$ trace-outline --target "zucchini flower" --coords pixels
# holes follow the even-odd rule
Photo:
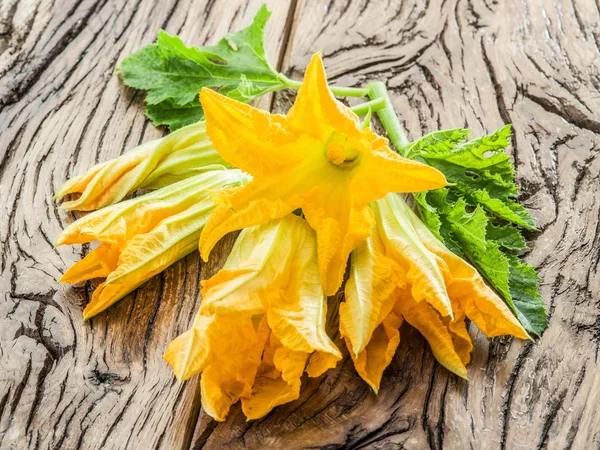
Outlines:
[[[404,320],[420,331],[429,343],[436,359],[449,370],[462,377],[467,378],[467,366],[473,346],[464,320],[469,317],[487,337],[509,334],[521,338],[528,338],[527,333],[503,301],[488,287],[475,269],[444,246],[430,231],[398,195],[389,193],[386,197],[371,204],[377,222],[372,235],[352,253],[350,277],[345,289],[346,301],[340,305],[340,328],[359,374],[374,390],[378,390],[383,371],[389,365],[400,340],[398,329]]]
[[[205,122],[199,122],[180,129],[162,138],[147,142],[115,159],[95,165],[84,174],[70,179],[56,193],[55,198],[62,198],[68,194],[81,193],[77,199],[63,202],[60,207],[64,209],[90,211],[118,202],[137,189],[156,189],[218,167],[231,167],[218,155],[207,136]]]
[[[91,213],[70,224],[59,236],[56,245],[85,243],[99,240],[100,245],[69,269],[59,281],[67,283],[75,283],[98,277],[106,277],[106,281],[98,286],[84,312],[84,318],[88,319],[102,311],[175,262],[195,250],[201,231],[214,207],[210,197],[211,191],[241,185],[247,178],[238,170],[216,170],[194,176],[139,197],[124,201]]]
[[[306,371],[310,377],[319,376],[341,359],[341,353],[325,332],[326,312],[326,300],[320,280],[316,258],[317,246],[315,233],[302,218],[292,215],[282,218],[241,232],[223,269],[207,281],[202,282],[202,305],[190,330],[175,339],[169,346],[164,357],[172,366],[177,379],[184,380],[201,371],[202,404],[206,412],[217,420],[223,421],[232,405],[241,399],[243,410],[248,419],[255,419],[263,416],[276,406],[299,398],[301,375]]]
[[[227,233],[283,217],[301,208],[309,224],[317,233],[320,276],[327,295],[333,295],[341,285],[349,254],[363,240],[369,236],[374,222],[368,203],[392,192],[414,192],[442,187],[447,183],[440,171],[421,163],[403,158],[389,149],[387,140],[376,135],[371,129],[363,127],[358,118],[350,109],[335,99],[328,87],[322,61],[318,54],[313,56],[293,107],[286,117],[257,109],[204,88],[200,95],[206,118],[208,133],[218,153],[228,162],[252,175],[253,180],[241,188],[225,192],[216,199],[218,206],[201,235],[200,250],[205,260],[216,242]]]

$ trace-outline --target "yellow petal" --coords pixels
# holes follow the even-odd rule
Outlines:
[[[103,243],[89,253],[80,261],[71,266],[63,275],[59,281],[63,283],[73,284],[94,278],[107,277],[117,266],[120,253],[118,247],[108,244]]]
[[[241,398],[243,412],[249,420],[257,419],[266,415],[276,406],[295,400],[299,397],[301,382],[301,377],[305,367],[308,354],[304,352],[294,351],[282,346],[280,341],[272,335],[270,342],[270,355],[272,355],[272,363],[276,377],[273,373],[273,370],[259,375],[254,382],[251,395],[247,398]]]
[[[472,341],[467,328],[465,313],[461,306],[458,302],[453,301],[454,320],[447,317],[441,318],[447,327],[449,332],[452,337],[453,346],[457,354],[465,366],[470,362],[470,356],[473,349]]]
[[[390,312],[380,325],[375,329],[367,346],[356,356],[351,353],[352,358],[356,369],[358,373],[377,394],[383,373],[393,358],[400,341],[399,329],[402,323],[402,318],[398,316],[393,312]]]
[[[314,378],[318,377],[325,373],[327,370],[335,368],[340,359],[339,355],[327,352],[321,352],[317,351],[310,355],[309,363],[305,370],[309,377]]]
[[[307,132],[319,139],[325,136],[334,129],[340,129],[344,132],[355,133],[361,128],[358,118],[348,107],[335,99],[328,86],[322,60],[319,54],[314,54],[306,70],[304,79],[299,90],[295,103],[288,113],[287,118],[287,124],[293,130],[299,133]]]
[[[56,197],[61,197],[71,193],[81,193],[80,197],[75,200],[63,202],[61,208],[87,211],[97,209],[120,201],[129,193],[141,187],[164,186],[168,181],[180,180],[198,172],[194,171],[181,170],[183,164],[190,163],[185,158],[178,165],[174,159],[166,161],[168,157],[179,152],[189,153],[193,149],[195,154],[194,164],[204,164],[228,166],[213,149],[207,136],[204,122],[199,122],[177,130],[164,138],[147,142],[115,159],[92,167],[87,173],[67,181],[58,191]]]
[[[97,287],[94,292],[91,300],[85,308],[83,312],[84,320],[87,320],[101,312],[137,288],[148,280],[142,280],[138,282],[125,283],[116,285],[107,285],[105,281]]]
[[[209,194],[205,194],[204,202],[201,196],[197,196],[197,203],[183,211],[161,221],[152,229],[145,233],[136,235],[123,244],[116,267],[108,275],[106,283],[94,293],[92,300],[83,313],[86,319],[104,310],[133,290],[180,259],[191,253],[196,249],[201,230],[207,220],[212,208],[210,201],[206,198]],[[127,223],[123,226],[127,230]]]
[[[107,283],[112,284],[124,283],[154,276],[178,260],[194,251],[202,228],[207,221],[210,209],[199,203],[182,212],[166,219],[148,233],[137,235],[128,241],[123,248],[118,263],[118,267],[107,277]]]
[[[166,218],[176,215],[192,207],[203,205],[207,212],[212,211],[213,204],[210,198],[210,191],[240,184],[245,179],[239,170],[216,170],[201,174],[139,197],[106,207],[98,211],[90,213],[69,225],[61,234],[57,240],[56,245],[84,243],[96,240],[121,246],[135,235],[146,233],[154,228]]]
[[[357,356],[361,353],[371,339],[373,332],[389,314],[393,307],[395,300],[393,293],[403,279],[402,269],[392,260],[383,255],[383,248],[376,230],[372,236],[359,245],[352,253],[350,275],[345,287],[345,301],[340,304],[339,313],[341,335],[346,338],[349,351]]]
[[[287,216],[282,219],[269,222],[260,226],[244,229],[238,237],[222,270],[208,280],[203,282],[201,311],[205,314],[233,315],[240,314],[252,315],[264,312],[268,308],[267,297],[272,290],[276,292],[286,288],[292,258],[298,245],[297,235],[306,227],[301,218],[294,216]]]
[[[221,156],[233,166],[241,168],[255,177],[265,175],[301,158],[302,156],[289,151],[285,146],[294,140],[294,135],[289,133],[284,127],[284,117],[255,108],[224,96],[208,88],[203,88],[200,93],[200,99],[205,113],[208,133],[213,144]]]
[[[310,224],[317,232],[318,246],[318,257],[321,281],[327,295],[334,295],[342,283],[348,260],[351,251],[370,235],[374,222],[371,211],[368,207],[358,208],[346,203],[344,196],[333,196],[331,204],[337,197],[338,203],[315,208],[311,205],[305,205],[303,211]]]
[[[449,295],[458,302],[468,318],[472,320],[486,336],[491,337],[508,334],[524,339],[530,337],[505,303],[492,289],[487,286],[476,269],[447,249],[413,213],[411,219],[420,239],[428,249],[444,261],[452,277],[452,281],[448,288]]]
[[[360,126],[358,119],[350,110],[334,98],[328,88],[320,56],[314,55],[294,106],[285,118],[261,111],[207,90],[202,91],[201,96],[207,120],[207,129],[216,149],[226,160],[253,175],[254,179],[244,187],[214,198],[220,205],[207,225],[200,242],[200,250],[204,260],[219,239],[229,232],[281,217],[300,208],[318,237],[318,256],[321,280],[327,295],[333,295],[341,285],[349,254],[363,240],[369,236],[374,220],[367,204],[389,192],[419,190],[441,187],[447,183],[436,169],[396,156],[387,146],[386,141]]]
[[[206,211],[195,216],[187,212],[170,218],[149,233],[136,236],[126,244],[119,258],[117,267],[109,274],[105,283],[96,290],[91,301],[84,310],[84,317],[87,319],[101,312],[150,279],[177,261],[195,250],[202,226],[206,219]]]
[[[199,242],[199,250],[204,260],[207,261],[211,251],[218,241],[224,236],[230,232],[259,225],[273,219],[278,219],[291,213],[295,209],[280,201],[271,203],[262,199],[249,200],[246,207],[238,211],[233,211],[229,205],[218,205],[205,227]],[[255,185],[251,182],[242,188],[246,191],[252,190]]]
[[[390,192],[416,192],[440,188],[446,185],[447,181],[442,173],[436,169],[416,161],[404,158],[389,149],[387,140],[374,134],[370,128],[360,130],[364,140],[371,142],[371,152],[365,152],[360,165],[361,175],[355,177],[353,184],[353,190],[356,194],[355,201],[363,203],[383,197]]]
[[[426,247],[421,240],[410,217],[415,214],[397,194],[389,194],[385,197],[371,204],[376,217],[378,231],[386,251],[386,255],[398,263],[406,273],[406,283],[411,287],[411,294],[416,302],[428,302],[443,315],[452,317],[452,308],[446,285],[444,274],[447,270],[444,261]]]
[[[468,333],[460,331],[459,323],[464,324],[464,316],[457,315],[453,329],[454,333],[450,333],[448,326],[449,317],[445,322],[438,312],[425,302],[416,302],[408,291],[402,291],[394,309],[410,324],[418,330],[427,340],[437,361],[449,370],[463,378],[467,379],[467,372],[466,367],[472,347]],[[456,346],[452,335],[459,339]]]
[[[222,271],[204,283],[202,312],[206,314],[218,314],[222,315],[241,314],[251,315],[266,311],[269,326],[287,349],[309,353],[319,351],[332,354],[339,360],[342,356],[325,332],[326,311],[326,301],[320,281],[318,266],[316,261],[317,249],[315,234],[304,220],[297,216],[288,215],[281,219],[242,231]]]
[[[280,377],[273,379],[265,377],[258,377],[254,383],[252,395],[248,398],[242,398],[242,409],[248,420],[258,419],[265,416],[275,407],[295,400],[299,397],[301,384],[300,379],[296,380],[290,384]]]
[[[202,373],[201,378],[201,389],[202,405],[206,412],[217,421],[223,421],[232,405],[242,398],[250,397],[265,343],[268,336],[266,328],[259,325],[257,329],[250,318],[244,317],[223,317],[215,316],[215,326],[208,329],[205,338],[208,342],[210,347],[210,361]]]
[[[163,357],[172,367],[176,378],[180,380],[186,380],[205,369],[206,366],[209,361],[211,343],[207,336],[211,335],[209,329],[217,327],[215,316],[205,316],[198,314],[191,329],[176,338],[169,345]]]

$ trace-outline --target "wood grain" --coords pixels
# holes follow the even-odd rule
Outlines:
[[[68,288],[54,282],[87,248],[53,248],[52,241],[74,216],[55,210],[51,193],[69,176],[161,133],[143,120],[141,96],[123,87],[112,72],[120,59],[152,40],[160,26],[198,45],[248,23],[261,1],[85,1],[65,0],[60,2],[4,0],[0,5],[0,227],[0,284],[4,297],[0,305],[0,448],[33,448],[396,449],[600,449],[600,375],[598,356],[600,341],[600,137],[600,6],[592,0],[409,0],[386,2],[377,0],[297,0],[269,2],[273,13],[269,27],[269,55],[290,76],[299,78],[312,52],[322,50],[330,81],[344,85],[361,85],[376,78],[386,81],[409,135],[414,138],[436,129],[467,126],[476,136],[513,122],[515,133],[513,151],[524,204],[534,213],[542,232],[530,234],[527,261],[537,267],[543,279],[542,294],[549,301],[550,327],[537,344],[500,338],[488,341],[471,325],[475,346],[467,384],[436,364],[426,343],[414,329],[404,325],[399,349],[376,397],[357,376],[347,356],[337,368],[319,379],[305,379],[300,400],[278,408],[262,420],[247,422],[236,406],[225,424],[214,422],[200,410],[197,382],[177,383],[160,356],[170,339],[186,329],[198,305],[198,281],[216,272],[222,261],[200,264],[197,255],[191,255],[90,323],[81,323],[81,311],[95,283]],[[339,298],[330,298],[329,322],[340,348],[335,312]],[[287,110],[292,94],[282,93],[272,98],[275,111]],[[226,254],[232,238],[221,243],[221,256]]]
[[[70,288],[55,282],[64,270],[83,256],[88,249],[78,246],[53,249],[53,241],[74,216],[57,210],[51,195],[71,175],[80,173],[94,163],[112,158],[129,148],[162,134],[143,119],[141,95],[124,88],[113,72],[120,59],[153,40],[159,27],[197,44],[214,43],[222,34],[249,24],[262,2],[139,1],[6,2],[2,3],[2,43],[0,92],[2,141],[0,158],[0,286],[4,296],[0,304],[0,448],[107,448],[188,448],[199,411],[198,382],[178,383],[161,356],[170,340],[187,329],[199,304],[199,280],[212,275],[218,265],[201,265],[197,254],[182,260],[104,314],[84,324],[81,309],[89,299],[96,282]],[[289,8],[287,2],[276,2],[268,30],[270,59],[278,59]]]

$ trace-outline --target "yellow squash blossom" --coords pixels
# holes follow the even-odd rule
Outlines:
[[[106,277],[106,281],[95,290],[91,301],[84,310],[84,318],[88,319],[102,311],[175,262],[196,249],[201,230],[214,208],[210,196],[212,191],[241,184],[247,178],[238,170],[217,170],[195,176],[142,196],[90,213],[68,226],[58,238],[57,245],[83,243],[97,241],[101,244],[73,266],[63,276],[60,282],[75,283],[98,277]]]
[[[300,389],[300,378],[305,371],[311,376],[318,376],[341,360],[341,353],[325,332],[326,312],[326,299],[320,281],[316,258],[317,246],[315,233],[302,218],[289,214],[284,218],[242,231],[223,269],[212,278],[203,282],[202,296],[203,302],[191,329],[173,341],[164,356],[172,366],[178,379],[186,379],[201,371],[202,400],[205,411],[217,420],[224,420],[231,406],[241,399],[243,411],[249,419],[261,418],[274,407],[298,398]]]
[[[399,342],[398,328],[404,320],[419,330],[428,341],[437,360],[452,372],[466,379],[472,344],[464,319],[470,318],[487,337],[509,334],[521,338],[529,338],[526,332],[503,301],[488,287],[475,269],[450,251],[434,236],[398,195],[390,194],[370,205],[375,214],[376,224],[373,235],[353,252],[351,275],[346,287],[346,300],[340,307],[340,330],[346,341],[358,372],[374,389],[378,389],[383,371],[389,364]]]
[[[269,113],[225,97],[209,89],[202,89],[200,96],[205,113],[208,133],[217,151],[229,163],[251,174],[254,179],[242,188],[224,192],[215,199],[219,205],[211,217],[200,239],[200,249],[205,260],[217,241],[228,232],[263,223],[271,219],[283,217],[300,207],[318,237],[318,258],[322,282],[328,295],[334,294],[341,284],[348,256],[353,249],[370,234],[374,220],[367,204],[391,192],[412,192],[438,188],[447,184],[444,176],[433,168],[401,157],[389,149],[387,140],[362,127],[356,115],[347,107],[335,99],[328,88],[321,58],[315,54],[307,68],[305,77],[294,105],[286,116]]]
[[[120,201],[128,194],[138,189],[156,189],[212,169],[216,166],[226,167],[228,165],[215,151],[206,133],[205,122],[199,122],[177,130],[163,138],[147,142],[115,159],[95,165],[84,174],[70,179],[56,193],[55,198],[62,198],[68,194],[81,193],[77,199],[63,202],[60,207],[64,209],[88,211],[97,209]]]

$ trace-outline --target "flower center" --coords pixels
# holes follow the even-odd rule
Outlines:
[[[345,138],[338,136],[337,137],[335,132],[334,134],[328,141],[325,146],[325,153],[328,160],[336,166],[347,166],[354,162],[359,157],[359,151],[352,146],[349,146]]]

